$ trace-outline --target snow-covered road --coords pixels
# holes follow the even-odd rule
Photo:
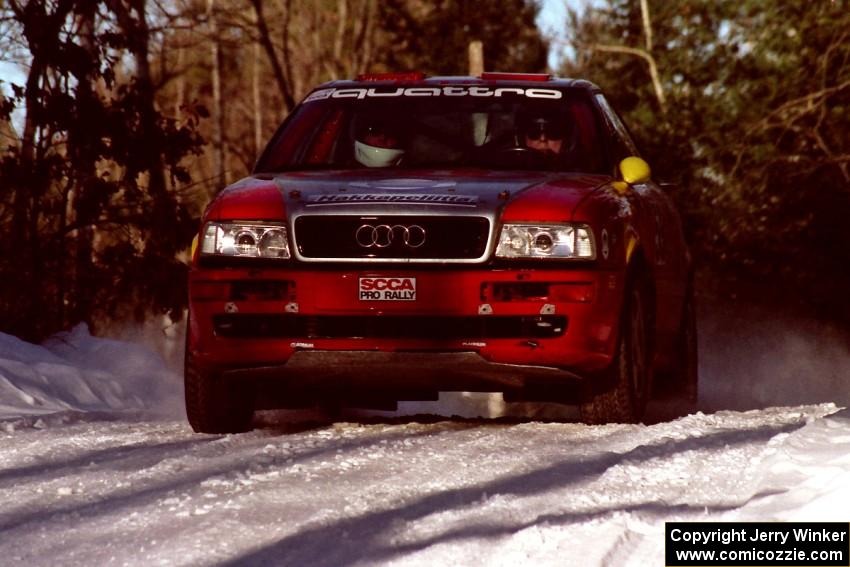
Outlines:
[[[763,332],[757,335],[774,349],[771,366],[739,368],[734,397],[728,379],[704,392],[709,402],[736,410],[704,406],[701,412],[649,425],[586,426],[563,420],[374,416],[346,414],[331,420],[264,412],[259,430],[234,436],[195,435],[169,404],[179,392],[176,376],[138,345],[93,339],[81,328],[38,347],[0,334],[0,564],[55,565],[506,565],[663,565],[665,520],[850,520],[850,413],[829,401],[813,403],[805,399],[833,393],[832,400],[846,406],[846,392],[838,391],[847,344],[797,336],[778,344]],[[833,363],[797,393],[763,381],[762,375],[789,380],[777,368],[792,367],[806,347]],[[716,328],[711,335],[722,355],[704,357],[703,376],[717,372],[733,353]],[[763,404],[763,399],[801,401],[794,405]],[[740,347],[758,351],[758,343]]]
[[[0,470],[0,557],[25,564],[186,565],[230,563],[249,565],[661,565],[664,520],[704,520],[847,520],[850,497],[850,420],[827,405],[691,416],[651,426],[588,426],[565,423],[520,423],[464,420],[421,422],[394,419],[368,423],[315,423],[308,426],[274,426],[239,436],[197,436],[180,421],[93,420],[70,414],[1,437]]]

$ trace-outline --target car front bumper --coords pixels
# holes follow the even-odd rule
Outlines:
[[[510,365],[565,370],[579,375],[607,367],[613,357],[625,278],[619,272],[584,269],[392,269],[195,269],[190,272],[190,309],[188,346],[198,364],[210,370],[226,372],[233,376],[270,374],[270,369],[285,369],[289,361],[306,360],[300,353],[370,352],[375,353],[469,353],[486,365]],[[416,300],[365,301],[359,298],[361,278],[415,278]],[[460,389],[464,381],[445,372],[434,372],[432,385],[444,390]],[[329,366],[350,365],[331,356],[310,356],[311,364],[321,367],[323,358]],[[386,367],[386,359],[371,357],[376,366]],[[494,370],[495,386],[505,373]],[[513,369],[514,373],[532,375],[532,370]],[[412,364],[425,364],[427,357]]]

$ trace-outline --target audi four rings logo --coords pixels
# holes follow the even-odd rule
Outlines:
[[[416,224],[410,225],[393,225],[383,224],[377,225],[363,224],[356,230],[355,237],[358,245],[363,248],[387,248],[395,242],[401,242],[405,246],[412,248],[419,248],[425,243],[426,237],[426,232],[424,228]]]

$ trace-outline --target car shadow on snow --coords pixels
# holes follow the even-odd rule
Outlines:
[[[140,442],[94,450],[76,454],[68,458],[39,457],[30,465],[0,470],[0,489],[19,486],[23,483],[48,481],[53,477],[67,477],[75,474],[107,469],[118,470],[141,470],[169,458],[184,454],[190,450],[214,440],[214,438],[207,438],[161,443]],[[121,465],[122,461],[131,460],[132,464]]]
[[[385,561],[437,544],[471,538],[492,537],[514,533],[534,525],[583,521],[616,512],[641,510],[651,514],[700,513],[713,508],[700,503],[672,505],[651,501],[620,507],[601,507],[590,511],[540,516],[529,522],[500,522],[496,519],[485,525],[469,525],[415,542],[393,542],[393,529],[432,515],[474,506],[484,499],[499,496],[526,497],[572,486],[600,476],[613,467],[623,463],[639,463],[671,457],[684,451],[723,449],[732,446],[766,442],[777,435],[798,429],[804,424],[785,424],[759,427],[747,430],[720,431],[699,437],[665,441],[661,443],[639,446],[622,454],[614,453],[600,454],[588,459],[577,458],[558,462],[543,468],[469,487],[440,491],[392,508],[341,519],[331,524],[309,527],[252,552],[232,558],[226,565],[326,565],[341,566]],[[739,507],[743,502],[715,508],[719,510]]]
[[[252,465],[252,458],[272,439],[280,437],[280,432],[272,429],[240,435],[195,436],[187,440],[164,443],[140,443],[87,452],[72,458],[53,461],[44,459],[33,465],[4,470],[0,490],[13,486],[17,489],[25,489],[35,484],[61,478],[69,485],[75,484],[75,473],[83,477],[107,469],[114,489],[94,497],[90,494],[68,495],[61,503],[54,500],[40,507],[27,503],[15,508],[5,507],[0,513],[0,532],[10,536],[12,530],[30,530],[34,524],[44,527],[54,523],[59,527],[66,525],[70,518],[77,524],[102,516],[123,514],[125,510],[134,510],[177,494],[197,496],[204,491],[201,483],[212,478],[235,478],[247,472]],[[367,448],[389,442],[434,434],[433,430],[413,431],[401,429],[347,439],[318,439],[304,449],[288,453],[285,458],[272,459],[268,466],[281,468],[343,452]],[[150,470],[153,466],[168,461],[174,461],[180,468],[163,467],[155,472]],[[129,472],[117,479],[110,474],[116,471],[137,471],[141,478],[133,478]],[[327,424],[309,423],[304,431],[324,428]],[[472,423],[450,427],[456,430],[476,427]],[[118,482],[132,480],[133,484]],[[288,428],[283,433],[293,433]],[[89,467],[93,461],[96,468]]]

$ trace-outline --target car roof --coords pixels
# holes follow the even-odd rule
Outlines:
[[[474,86],[507,87],[518,86],[544,88],[549,87],[572,88],[596,92],[601,92],[600,88],[589,80],[555,77],[543,74],[505,73],[485,73],[481,76],[427,76],[421,73],[375,73],[360,75],[354,79],[329,81],[315,88],[349,88],[397,85],[430,87],[447,86]]]

